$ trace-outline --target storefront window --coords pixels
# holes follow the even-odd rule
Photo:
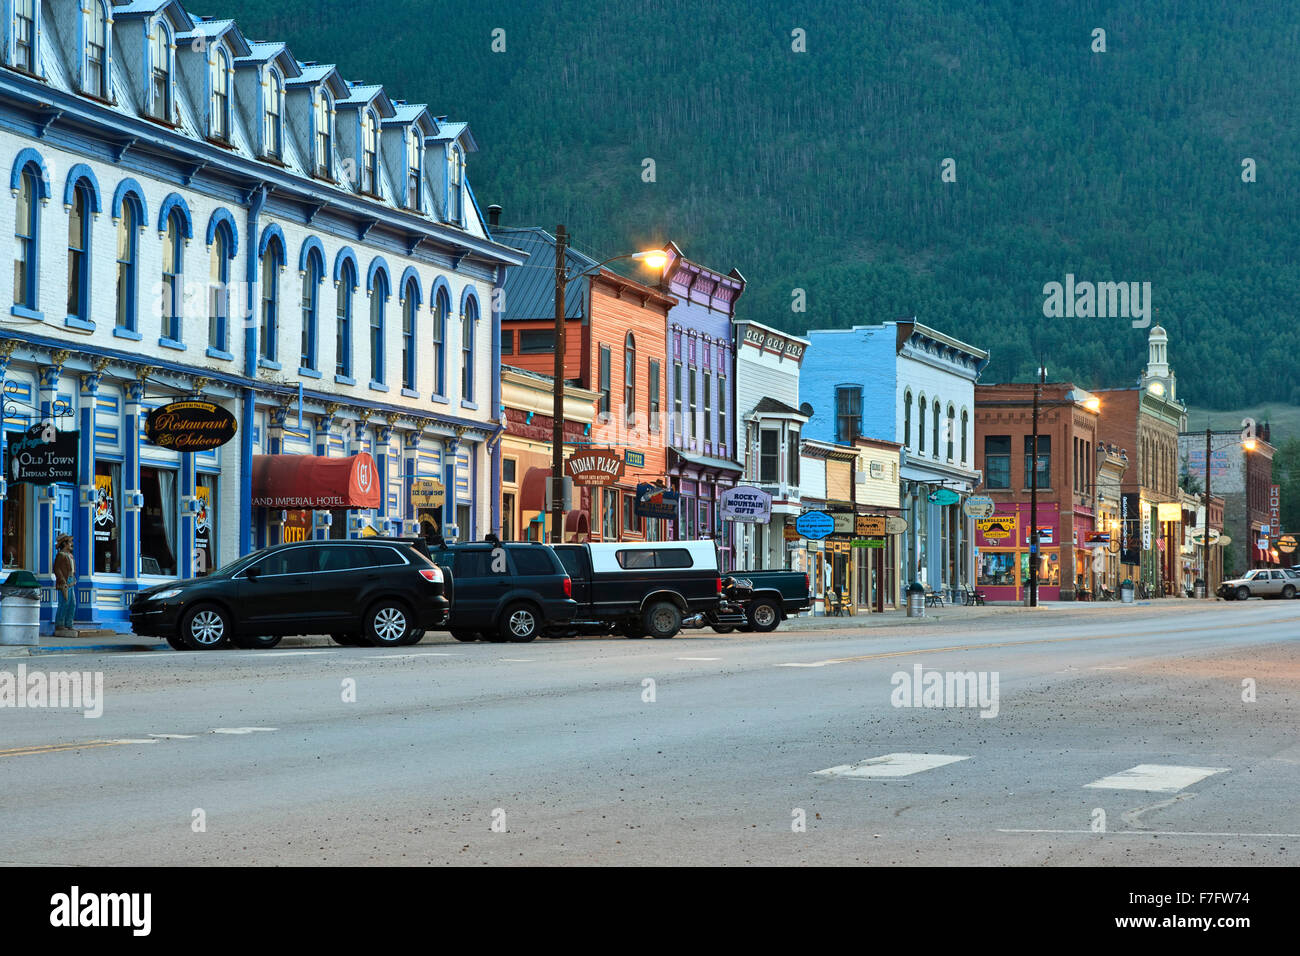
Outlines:
[[[107,573],[121,573],[121,465],[103,461],[97,461],[95,477],[95,500],[93,518],[94,560],[94,571]]]
[[[142,467],[140,471],[140,481],[144,502],[140,515],[140,575],[177,575],[176,544],[177,500],[176,495],[176,472],[172,470]]]
[[[1013,587],[1017,584],[1014,575],[1014,563],[1015,555],[1011,552],[996,552],[992,553],[984,552],[979,555],[979,569],[978,584],[984,586],[1006,586]]]
[[[514,539],[515,517],[515,494],[504,494],[501,519],[501,539],[507,541]]]
[[[3,549],[3,568],[23,568],[28,566],[27,556],[28,550],[28,485],[9,483],[8,488],[8,496],[4,504]]]
[[[469,505],[458,505],[456,511],[458,530],[458,540],[463,542],[472,540],[473,531],[471,517],[471,510]]]
[[[635,495],[625,495],[623,498],[623,512],[622,514],[623,522],[622,526],[624,531],[634,531],[637,527],[636,522],[637,520],[634,511]]]
[[[218,566],[216,551],[216,498],[217,477],[209,474],[197,475],[196,494],[199,500],[199,509],[195,518],[195,573],[203,576]]]
[[[613,540],[617,538],[618,494],[617,490],[606,488],[604,492],[604,514],[601,528],[602,536],[605,540]]]
[[[1055,551],[1039,553],[1038,581],[1039,587],[1060,587],[1060,572],[1059,553]],[[1027,585],[1029,580],[1029,562],[1030,556],[1028,552],[1020,552],[1020,572],[1022,585]]]

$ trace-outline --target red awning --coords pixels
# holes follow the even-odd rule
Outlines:
[[[564,541],[571,543],[586,543],[590,537],[590,521],[586,511],[570,511],[565,515],[564,530]]]
[[[331,458],[307,455],[271,455],[253,456],[252,477],[252,504],[259,507],[313,509],[355,508],[377,508],[382,502],[376,465],[372,457],[364,452],[347,458]]]
[[[542,467],[530,467],[525,474],[520,489],[519,508],[523,511],[545,511],[546,485],[550,478],[551,469]]]

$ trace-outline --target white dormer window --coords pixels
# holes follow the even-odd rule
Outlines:
[[[333,180],[333,165],[332,161],[333,147],[332,139],[333,121],[333,104],[329,93],[322,87],[316,100],[314,116],[315,158],[316,175]]]
[[[378,122],[373,109],[366,108],[362,115],[362,129],[363,153],[361,191],[371,195],[379,195],[378,154]]]
[[[422,191],[421,187],[422,179],[423,149],[419,128],[414,126],[408,132],[407,157],[408,170],[407,177],[406,204],[409,209],[420,211],[422,207]]]
[[[150,69],[151,73],[150,98],[151,115],[170,124],[173,115],[172,104],[173,91],[171,62],[172,48],[171,32],[165,21],[161,18],[155,21],[150,40]]]
[[[85,14],[85,59],[83,71],[83,93],[103,99],[108,99],[108,25],[107,0],[91,0]]]
[[[449,220],[456,223],[463,223],[463,185],[464,161],[461,149],[453,144],[448,151],[448,198],[447,207]]]
[[[225,142],[230,139],[230,77],[231,73],[229,57],[224,48],[217,47],[211,64],[210,138]]]
[[[13,42],[12,53],[14,66],[29,73],[37,73],[37,60],[36,47],[38,32],[37,24],[39,8],[37,0],[14,0],[13,13]]]
[[[266,156],[278,159],[283,155],[283,81],[278,71],[273,67],[268,70],[268,78],[266,88],[264,142]]]

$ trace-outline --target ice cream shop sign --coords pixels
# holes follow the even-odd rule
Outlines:
[[[233,415],[217,404],[201,400],[190,399],[173,402],[152,410],[146,418],[146,433],[149,441],[158,446],[184,452],[201,452],[219,447],[230,441],[236,434],[237,424]]]

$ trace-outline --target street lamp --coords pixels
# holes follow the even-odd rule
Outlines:
[[[1209,550],[1210,545],[1209,526],[1209,505],[1211,493],[1211,456],[1213,451],[1228,448],[1238,444],[1248,453],[1255,451],[1257,446],[1255,437],[1248,437],[1238,441],[1228,442],[1215,448],[1211,448],[1212,436],[1211,426],[1207,423],[1206,434],[1205,463],[1204,522],[1202,548],[1202,574],[1206,587],[1206,599],[1214,599],[1209,587]]]
[[[609,263],[624,259],[635,260],[654,270],[662,270],[668,261],[664,250],[650,250],[611,257],[588,268],[570,275],[566,267],[566,261],[569,236],[562,223],[556,231],[555,288],[555,342],[553,410],[553,441],[551,485],[551,537],[554,544],[563,541],[563,525],[565,512],[563,493],[563,419],[565,379],[564,366],[566,348],[565,299],[566,287],[569,282],[599,270]]]

